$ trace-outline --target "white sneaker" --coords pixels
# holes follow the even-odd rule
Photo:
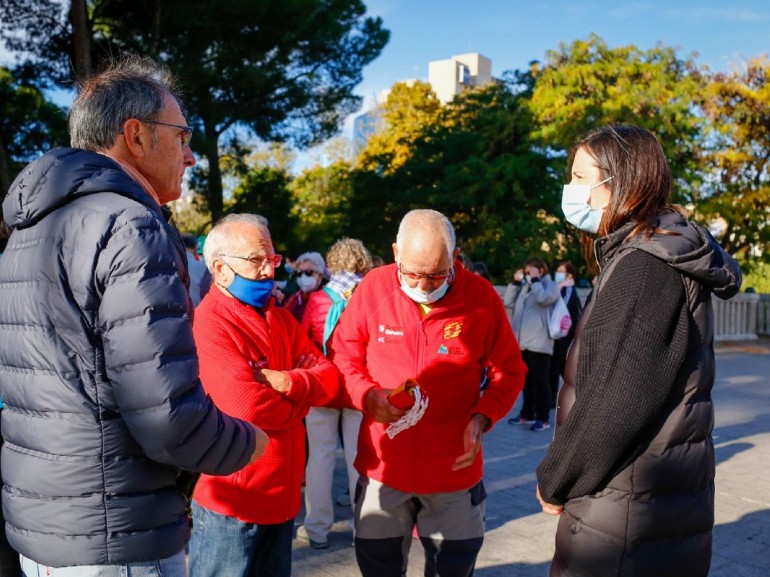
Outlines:
[[[300,540],[309,544],[311,548],[316,549],[323,549],[328,548],[329,545],[327,540],[319,541],[310,538],[304,525],[298,527],[296,534],[296,538]]]

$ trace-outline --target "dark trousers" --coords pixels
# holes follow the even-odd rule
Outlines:
[[[20,562],[18,553],[12,549],[7,540],[5,530],[5,519],[0,505],[0,577],[19,577],[21,574]],[[0,434],[0,451],[2,446],[2,437]],[[2,410],[0,410],[0,428],[1,426]],[[0,468],[0,481],[2,478],[2,472]],[[3,486],[0,482],[0,488]]]
[[[551,404],[553,407],[557,397],[561,377],[563,377],[567,356],[572,340],[566,337],[564,338],[555,340],[554,345],[554,351],[551,359],[550,368],[550,384]]]
[[[523,394],[523,404],[521,412],[522,417],[528,420],[536,419],[542,421],[549,421],[551,399],[550,382],[549,384],[551,355],[547,354],[524,350],[521,355],[528,369]]]

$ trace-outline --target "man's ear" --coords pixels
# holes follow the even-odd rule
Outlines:
[[[455,248],[452,255],[452,259],[453,261],[456,260],[459,255],[461,251],[461,249],[459,248]]]
[[[123,128],[123,136],[126,148],[133,157],[140,158],[146,157],[152,145],[152,133],[146,126],[137,119],[132,118],[125,121]]]
[[[399,262],[398,254],[398,250],[397,243],[392,243],[392,248],[394,256],[394,262]]]
[[[223,273],[223,269],[225,268],[224,262],[219,258],[215,258],[212,263],[212,270],[211,272],[214,277],[221,277]]]

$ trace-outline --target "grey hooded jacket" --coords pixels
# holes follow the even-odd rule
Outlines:
[[[181,469],[227,475],[246,465],[256,445],[252,426],[222,414],[205,394],[200,383],[185,282],[187,277],[184,249],[177,232],[167,223],[158,204],[112,160],[103,155],[76,149],[55,149],[29,165],[15,180],[3,204],[4,218],[15,230],[0,263],[0,392],[5,403],[2,422],[3,501],[8,539],[18,553],[48,566],[114,564],[165,558],[179,552],[190,538],[185,496],[177,485]]]
[[[580,575],[607,576],[705,577],[709,570],[714,509],[714,468],[712,388],[715,376],[712,294],[725,299],[737,293],[742,279],[738,265],[705,230],[675,213],[661,215],[657,232],[650,237],[629,236],[633,223],[596,242],[596,256],[601,268],[600,279],[578,326],[568,357],[556,415],[557,428],[549,452],[537,470],[540,493],[547,502],[566,504],[557,532],[555,557],[550,573],[552,577]]]
[[[505,306],[512,309],[512,326],[521,350],[526,350],[549,355],[553,354],[554,341],[551,337],[548,329],[550,314],[553,306],[560,296],[559,286],[551,279],[550,275],[546,274],[537,282],[532,283],[524,282],[517,284],[513,283],[509,284],[504,295],[504,302]]]

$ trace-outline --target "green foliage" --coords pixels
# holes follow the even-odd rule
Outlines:
[[[306,170],[292,181],[290,187],[293,200],[292,215],[297,218],[296,239],[304,247],[324,253],[339,238],[348,234],[350,213],[349,204],[351,193],[351,166],[344,161],[338,161],[327,167],[319,166]]]
[[[244,174],[240,182],[234,189],[232,198],[225,206],[226,213],[257,213],[268,219],[273,242],[277,251],[293,255],[298,248],[298,242],[292,233],[296,220],[291,214],[291,195],[288,188],[290,178],[286,172],[269,167],[258,167],[249,170]]]
[[[358,108],[361,99],[352,92],[362,78],[362,68],[378,56],[390,37],[380,18],[367,18],[362,0],[200,0],[192,4],[185,0],[70,0],[87,3],[91,58],[97,68],[104,59],[122,52],[144,53],[164,62],[179,75],[192,122],[202,127],[192,144],[208,161],[208,173],[204,179],[208,207],[215,219],[222,215],[223,191],[219,169],[219,138],[232,127],[240,124],[263,141],[289,140],[301,146],[318,142],[336,133],[345,117]],[[70,62],[74,62],[74,38],[66,7],[50,0],[5,0],[0,8],[0,34],[11,50],[25,51],[28,68],[41,79],[61,83],[70,81]]]
[[[63,109],[46,100],[40,89],[18,81],[9,69],[0,67],[0,192],[4,196],[16,174],[29,162],[52,147],[68,144],[65,113]]]
[[[551,159],[531,141],[532,118],[525,104],[533,86],[531,75],[519,75],[460,94],[449,106],[441,107],[425,83],[397,84],[383,106],[384,129],[372,138],[359,158],[358,167],[352,174],[351,231],[379,254],[389,254],[402,214],[413,208],[429,207],[444,212],[455,226],[459,245],[473,260],[485,260],[494,278],[505,278],[529,255],[546,253],[553,258],[564,253],[563,243],[555,240],[564,227],[557,215],[559,195]]]
[[[167,64],[180,75],[196,133],[192,146],[203,158],[192,175],[191,188],[198,193],[191,204],[175,207],[177,221],[183,229],[198,233],[226,211],[249,210],[267,215],[281,251],[323,250],[343,234],[359,238],[375,253],[389,259],[399,220],[411,208],[430,207],[444,212],[456,225],[459,247],[474,260],[485,260],[495,280],[503,283],[528,255],[539,255],[552,264],[567,258],[580,267],[583,261],[575,228],[565,224],[559,205],[568,148],[589,130],[613,122],[633,122],[658,134],[675,177],[675,199],[692,210],[695,219],[705,224],[722,223],[721,242],[751,268],[770,261],[770,114],[769,61],[765,58],[752,59],[729,73],[711,73],[691,56],[683,57],[664,45],[643,52],[634,46],[610,47],[595,34],[547,53],[544,64],[533,62],[528,72],[508,72],[501,81],[464,92],[443,107],[425,82],[397,83],[381,108],[382,126],[353,164],[342,155],[289,178],[290,157],[283,148],[254,147],[255,138],[306,145],[328,137],[361,101],[351,91],[361,79],[361,69],[379,54],[389,37],[380,20],[366,17],[362,0],[236,0],[226,3],[201,0],[192,7],[181,0],[69,0],[6,0],[0,4],[0,37],[10,50],[24,56],[13,78],[0,69],[0,176],[14,173],[23,162],[61,139],[64,127],[61,111],[47,104],[29,83],[45,86],[70,82],[74,51],[72,5],[84,3],[93,62],[126,51],[148,53]]]
[[[745,291],[752,287],[756,293],[770,294],[770,263],[756,259],[749,259],[740,262],[743,274],[742,290]]]
[[[538,124],[535,137],[544,145],[557,150],[566,150],[592,129],[614,122],[632,123],[652,131],[658,136],[669,160],[676,184],[675,195],[679,202],[691,202],[700,182],[698,171],[702,129],[702,116],[699,112],[706,75],[692,58],[680,59],[674,49],[662,46],[643,52],[633,45],[611,48],[595,34],[585,40],[577,40],[568,46],[562,43],[558,51],[548,51],[545,66],[532,65],[537,82],[530,105]]]
[[[708,148],[704,158],[704,168],[709,176],[696,210],[699,217],[705,221],[721,220],[726,228],[720,239],[727,250],[740,255],[759,252],[770,258],[770,204],[770,169],[768,165],[770,153],[770,62],[765,57],[749,60],[744,67],[725,74],[715,74],[708,87],[705,109],[709,119]]]

